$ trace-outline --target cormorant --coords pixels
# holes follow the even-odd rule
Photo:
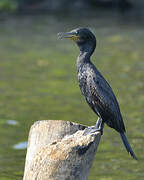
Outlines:
[[[80,50],[80,54],[77,59],[77,72],[79,85],[83,96],[84,96],[88,104],[92,109],[98,116],[99,117],[97,121],[96,126],[93,126],[86,129],[84,134],[99,131],[103,132],[104,123],[105,123],[110,127],[115,129],[120,135],[127,151],[134,159],[137,159],[125,135],[125,128],[124,124],[120,110],[119,105],[115,96],[109,84],[108,83],[94,65],[91,61],[90,58],[94,51],[96,47],[96,39],[94,35],[89,29],[85,28],[78,28],[66,33],[58,33],[59,40],[60,39],[65,38],[73,40],[78,46]]]

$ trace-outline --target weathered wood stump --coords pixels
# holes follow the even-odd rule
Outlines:
[[[23,180],[88,180],[89,171],[91,166],[101,137],[101,133],[99,132],[87,135],[83,135],[84,130],[86,126],[78,124],[71,122],[59,120],[45,120],[36,122],[31,128],[29,135],[27,152],[26,159],[24,176]]]

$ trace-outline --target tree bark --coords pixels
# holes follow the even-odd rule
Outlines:
[[[29,135],[27,153],[26,157],[24,177],[23,180],[88,180],[89,171],[93,161],[98,145],[100,140],[101,134],[100,132],[96,132],[88,135],[83,135],[86,126],[78,124],[71,122],[59,120],[60,121],[54,120],[46,120],[42,121],[38,121],[31,127]]]

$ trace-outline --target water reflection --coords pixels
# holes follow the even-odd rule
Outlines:
[[[13,148],[18,150],[22,149],[26,149],[27,147],[27,142],[21,142],[19,143],[14,145]]]
[[[15,120],[6,120],[6,123],[10,125],[14,125],[14,126],[18,124],[19,123]]]

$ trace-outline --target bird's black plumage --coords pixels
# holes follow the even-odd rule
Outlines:
[[[129,144],[127,139],[125,135],[125,128],[124,124],[120,110],[119,105],[115,96],[109,84],[108,83],[94,65],[91,61],[90,58],[96,47],[96,39],[94,35],[89,29],[85,28],[80,28],[73,30],[70,32],[65,34],[66,38],[74,40],[78,46],[80,50],[80,54],[77,59],[77,72],[79,85],[83,96],[84,96],[87,102],[92,109],[99,117],[101,131],[103,128],[104,123],[105,123],[112,128],[113,128],[120,133],[121,137],[126,148],[128,152],[129,153],[130,153],[132,157],[136,159],[136,157]],[[59,34],[59,36],[63,36],[65,35]]]

